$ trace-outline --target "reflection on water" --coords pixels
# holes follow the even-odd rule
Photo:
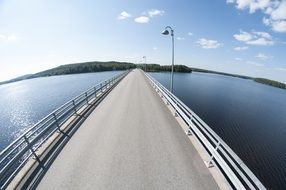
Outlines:
[[[22,133],[57,108],[66,102],[78,95],[82,92],[106,79],[120,72],[101,72],[97,73],[80,74],[59,76],[39,78],[21,81],[4,85],[0,85],[0,151],[1,151]]]
[[[253,82],[255,81],[213,74],[195,73],[190,74],[175,74],[174,81],[174,93],[188,106],[196,113],[231,147],[246,164],[259,178],[268,189],[286,189],[286,94],[286,90],[281,89]],[[170,73],[152,73],[150,74],[166,87],[169,88],[170,78]]]

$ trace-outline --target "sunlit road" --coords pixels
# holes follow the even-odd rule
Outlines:
[[[150,85],[145,77],[138,69],[128,74],[118,85],[99,105],[91,114],[70,140],[56,159],[39,184],[38,189],[121,189],[208,189],[213,190],[218,188],[213,178],[184,132],[170,112]]]

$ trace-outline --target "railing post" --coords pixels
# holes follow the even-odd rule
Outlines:
[[[220,142],[218,142],[214,150],[211,155],[211,157],[209,161],[206,161],[206,164],[208,168],[214,167],[213,161],[214,155],[217,151],[220,145]]]
[[[101,82],[100,84],[100,88],[101,92],[103,92],[103,88],[102,90],[103,86]]]
[[[57,127],[60,132],[62,132],[60,128],[60,126],[58,122],[58,120],[55,113],[53,113],[53,116],[55,120]]]
[[[96,99],[96,87],[92,88],[94,89],[94,95]]]
[[[30,143],[26,135],[24,135],[24,139],[27,144],[27,145],[32,153],[34,155],[36,160],[40,163],[40,160],[38,156],[34,150],[32,146],[31,144],[30,146]]]
[[[87,105],[88,103],[88,96],[86,91],[85,93],[85,98]]]
[[[75,100],[71,101],[73,102],[73,107],[75,114],[77,114],[76,105],[75,104]]]
[[[192,115],[190,119],[189,118],[188,126],[188,130],[186,132],[187,135],[190,136],[193,134],[191,130],[191,128],[192,122],[191,124],[193,117],[192,119]]]

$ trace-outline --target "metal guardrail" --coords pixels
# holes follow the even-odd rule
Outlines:
[[[61,127],[72,117],[78,114],[77,112],[85,106],[89,104],[92,99],[97,99],[116,83],[120,81],[123,77],[127,75],[129,71],[126,71],[104,81],[88,90],[71,100],[66,103],[51,113],[25,132],[0,153],[0,189],[5,189],[17,174],[23,167],[28,160],[32,157],[37,158],[36,152],[52,135],[58,131],[61,131]]]
[[[216,166],[225,177],[232,187],[236,189],[254,189],[252,190],[259,189],[263,190],[266,189],[260,181],[243,162],[225,142],[197,115],[181,101],[161,84],[147,73],[145,74],[157,92],[159,92],[174,109],[184,121],[188,125],[187,135],[195,135],[195,136],[203,146],[210,156],[209,160],[205,162],[208,167]]]

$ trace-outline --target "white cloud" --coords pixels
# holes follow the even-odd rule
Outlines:
[[[278,5],[276,9],[272,9],[274,10],[270,12],[270,15],[273,20],[279,20],[286,19],[286,1],[284,0]]]
[[[158,47],[155,46],[152,48],[154,51],[158,50]]]
[[[244,59],[240,58],[236,57],[238,58],[233,58],[237,61],[242,61]]]
[[[253,31],[252,33],[256,35],[260,36],[267,39],[272,39],[271,35],[269,33],[265,32],[259,32]]]
[[[269,33],[263,32],[252,31],[251,33],[242,31],[240,31],[240,34],[234,34],[233,37],[237,40],[245,43],[251,45],[255,45],[266,46],[273,45],[274,43],[273,39],[272,41],[272,37]]]
[[[162,15],[166,12],[165,11],[156,9],[151,9],[153,10],[149,10],[148,13],[149,17],[160,16],[164,16]]]
[[[263,60],[265,60],[273,58],[272,56],[264,55],[266,54],[258,53],[260,54],[256,55],[256,58]]]
[[[130,15],[128,12],[124,11],[120,13],[117,17],[118,20],[123,20],[127,18],[131,17],[131,13]]]
[[[192,32],[188,32],[189,37],[190,36],[193,36],[193,33]]]
[[[276,32],[286,32],[286,0],[226,0],[226,4],[235,3],[237,8],[240,9],[249,9],[249,12],[252,13],[257,12],[255,11],[260,10],[263,14],[267,15],[262,20],[265,25],[271,27],[272,30]]]
[[[18,38],[14,35],[7,35],[9,36],[1,34],[0,35],[0,40],[5,41],[14,41]]]
[[[274,43],[274,41],[263,38],[259,38],[251,41],[247,41],[246,44],[253,45],[267,46],[275,44]]]
[[[150,21],[149,17],[143,16],[141,16],[134,19],[134,21],[138,23],[144,24],[149,22]]]
[[[247,32],[241,31],[240,30],[240,34],[237,34],[233,35],[234,38],[239,41],[244,41],[245,42],[249,41],[253,38],[251,34]]]
[[[277,70],[286,72],[286,68],[274,68]]]
[[[263,66],[263,64],[251,61],[247,61],[246,63],[259,67]]]
[[[176,39],[180,41],[185,40],[185,38],[181,37],[177,37]]]
[[[246,50],[250,47],[246,46],[240,46],[242,47],[238,46],[240,47],[234,47],[234,50],[238,51],[245,50]]]
[[[280,20],[276,21],[271,21],[272,30],[276,32],[282,32],[280,33],[286,32],[286,20]]]
[[[214,40],[210,40],[203,38],[199,39],[196,43],[198,43],[202,48],[207,49],[215,49],[223,45],[224,44],[217,42],[219,41]]]

